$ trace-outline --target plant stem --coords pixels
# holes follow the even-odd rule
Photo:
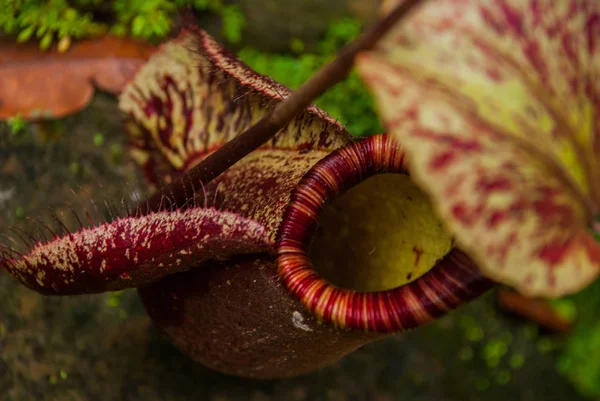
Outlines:
[[[198,182],[205,185],[225,171],[238,161],[268,141],[300,112],[331,87],[345,79],[353,67],[354,59],[358,53],[372,48],[383,36],[415,7],[425,0],[405,0],[354,41],[345,46],[334,60],[318,71],[307,81],[288,97],[276,105],[272,111],[255,124],[210,155],[196,166],[171,183],[164,186],[146,202],[138,205],[137,211],[143,214],[158,210],[161,204],[165,206],[182,206],[194,192],[193,188],[199,188]]]

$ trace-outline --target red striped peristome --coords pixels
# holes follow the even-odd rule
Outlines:
[[[322,279],[315,270],[308,254],[310,242],[318,225],[318,217],[325,204],[351,187],[376,174],[387,173],[407,173],[404,153],[398,143],[387,135],[377,135],[337,150],[317,163],[304,177],[294,191],[280,228],[277,249],[277,263],[280,276],[292,293],[319,319],[336,327],[376,332],[390,332],[401,331],[416,327],[435,319],[482,294],[493,286],[492,282],[482,276],[475,264],[460,250],[454,249],[434,266],[429,272],[411,283],[389,290],[374,292],[362,292],[340,288]]]

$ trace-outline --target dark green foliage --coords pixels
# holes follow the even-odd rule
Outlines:
[[[577,317],[574,331],[567,340],[558,362],[559,370],[572,381],[580,393],[593,399],[600,399],[600,281],[598,280],[580,293],[570,297],[568,301],[574,302],[577,308]]]
[[[351,19],[344,19],[331,25],[323,41],[319,44],[317,53],[292,55],[274,54],[265,53],[249,48],[242,49],[238,54],[243,60],[260,73],[267,75],[293,89],[297,88],[304,82],[317,70],[333,58],[339,48],[357,36],[361,29],[360,23]],[[316,103],[322,108],[346,125],[350,133],[357,136],[364,136],[383,132],[374,107],[373,100],[356,73],[352,73],[349,78],[326,92]],[[304,49],[301,42],[296,41],[292,43],[292,49],[299,53]]]
[[[149,40],[159,40],[167,35],[171,30],[175,16],[181,7],[191,5],[195,10],[211,12],[220,16],[223,21],[223,33],[228,40],[234,43],[240,40],[244,22],[243,16],[237,6],[224,4],[222,0],[41,0],[1,0],[0,27],[7,34],[16,35],[18,41],[25,41],[34,38],[38,39],[42,49],[48,48],[55,40],[63,38],[83,38],[109,32],[118,35],[126,35]]]
[[[17,136],[24,132],[27,128],[28,124],[26,120],[19,115],[20,116],[13,117],[8,119],[6,123],[10,130],[12,136]]]
[[[73,6],[65,0],[52,0],[48,1],[32,0],[4,0],[5,5],[0,13],[0,27],[8,34],[16,34],[18,42],[23,42],[33,38],[37,38],[42,49],[48,48],[55,38],[67,37],[80,38],[99,34],[105,31],[106,27],[102,24],[94,21],[92,14],[84,11],[85,7],[94,5],[98,1],[92,0],[79,0]]]

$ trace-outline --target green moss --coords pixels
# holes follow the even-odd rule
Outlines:
[[[123,293],[123,291],[114,291],[116,292],[111,292],[108,294],[107,301],[107,305],[112,308],[116,308],[120,306]]]
[[[95,22],[91,13],[84,11],[83,7],[77,10],[76,6],[83,6],[82,1],[72,4],[66,0],[52,0],[48,1],[32,0],[8,0],[0,16],[0,27],[8,34],[15,34],[19,43],[34,38],[40,41],[40,47],[45,48],[49,47],[52,42],[53,37],[59,38],[68,36],[78,38],[100,34],[107,29],[103,24]]]
[[[600,319],[598,319],[598,310],[600,310],[600,280],[595,283],[580,293],[569,298],[576,306],[577,318],[572,335],[568,338],[558,360],[558,368],[575,386],[581,394],[594,399],[600,399]]]
[[[121,145],[117,143],[115,143],[111,145],[110,150],[110,154],[112,163],[117,166],[121,165],[123,161],[123,149]]]
[[[525,358],[523,354],[520,354],[516,353],[518,354],[513,354],[510,358],[509,363],[510,367],[514,370],[517,370],[522,368],[525,362]]]
[[[482,328],[478,326],[472,326],[467,329],[466,333],[466,337],[469,341],[476,342],[483,340],[485,334]]]
[[[25,210],[21,207],[17,207],[15,210],[15,215],[17,219],[23,219],[25,216]]]
[[[105,143],[105,139],[103,134],[101,133],[96,133],[95,135],[94,133],[93,139],[94,145],[97,147],[101,147]]]
[[[249,48],[242,49],[238,54],[243,60],[260,73],[267,75],[293,89],[298,87],[320,68],[332,59],[342,46],[356,37],[361,29],[360,23],[352,19],[343,19],[332,24],[323,40],[318,46],[318,51],[313,54],[275,54],[265,53]],[[328,91],[316,101],[316,104],[342,123],[346,125],[350,133],[357,136],[365,136],[382,132],[382,128],[375,112],[373,100],[357,74],[353,72],[348,78]],[[304,46],[300,40],[294,40],[290,45],[292,51],[301,52]]]
[[[576,320],[577,316],[577,306],[575,302],[571,299],[563,299],[551,300],[551,305],[554,310],[563,318],[571,322]]]
[[[17,136],[23,133],[27,127],[27,122],[21,115],[17,115],[17,116],[9,118],[6,123],[8,126],[13,137]]]
[[[235,44],[240,40],[245,21],[238,6],[225,4],[222,0],[52,0],[5,0],[0,17],[0,28],[7,34],[14,35],[19,42],[36,39],[41,49],[47,49],[57,40],[64,38],[72,38],[79,39],[98,35],[109,32],[118,35],[126,35],[149,40],[159,40],[166,37],[171,30],[175,16],[182,7],[190,6],[197,11],[214,13],[223,19],[223,33],[226,39]]]
[[[488,367],[493,368],[497,367],[502,359],[508,352],[508,346],[506,342],[500,339],[496,339],[487,343],[484,347],[483,352],[483,356],[486,363]]]
[[[501,370],[497,373],[495,378],[498,385],[503,385],[508,384],[512,377],[512,376],[511,372],[505,369],[504,369],[502,370]]]
[[[80,172],[81,168],[81,167],[79,163],[74,161],[70,164],[69,169],[72,175],[75,176]]]
[[[539,352],[542,353],[549,353],[556,350],[557,349],[559,345],[557,341],[555,341],[551,338],[547,337],[541,337],[537,342],[537,347]]]

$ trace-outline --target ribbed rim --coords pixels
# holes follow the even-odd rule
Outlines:
[[[308,255],[308,247],[317,227],[318,218],[326,202],[335,198],[353,186],[376,174],[389,172],[407,174],[404,152],[397,142],[387,135],[377,135],[337,150],[316,164],[304,177],[291,195],[291,201],[286,211],[280,228],[277,249],[277,263],[280,276],[291,292],[319,319],[326,323],[332,323],[335,327],[377,332],[393,332],[407,330],[431,321],[476,298],[493,286],[491,281],[482,276],[475,264],[461,251],[454,249],[426,274],[408,284],[389,290],[377,292],[362,292],[340,288],[326,281],[316,272]]]

